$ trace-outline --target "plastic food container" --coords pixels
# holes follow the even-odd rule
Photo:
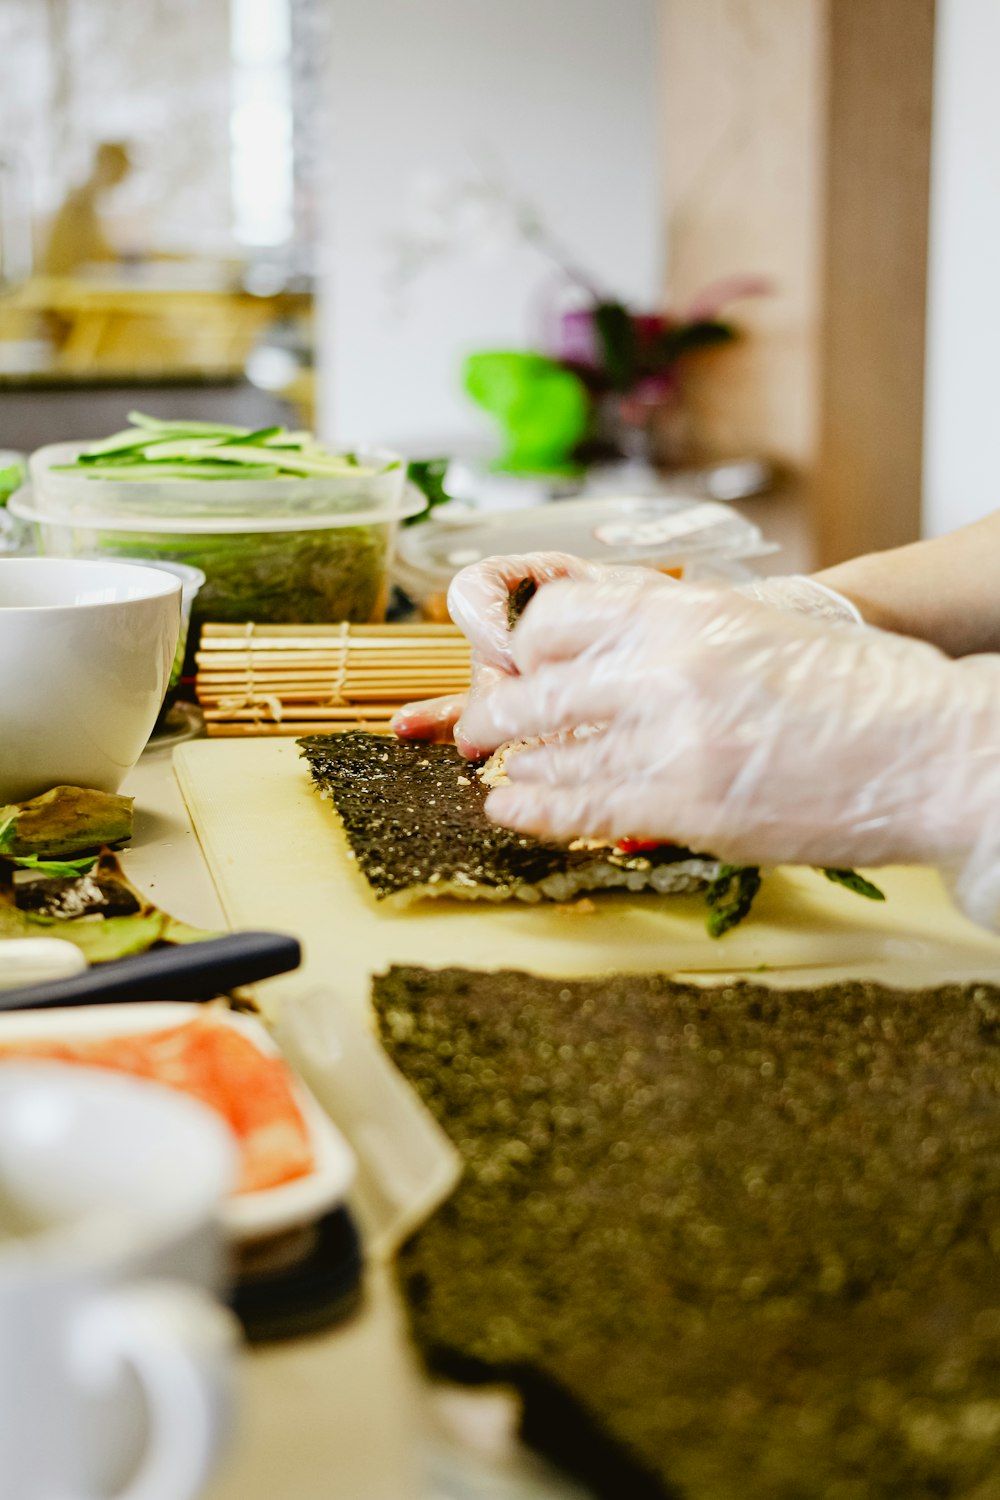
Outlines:
[[[428,619],[447,620],[446,594],[451,580],[460,569],[490,555],[556,550],[599,562],[643,565],[683,578],[734,582],[749,577],[743,561],[779,550],[765,540],[759,528],[722,503],[665,496],[606,496],[568,501],[556,501],[537,508],[489,515],[448,506],[434,512],[428,522],[402,532],[393,576]]]
[[[358,454],[359,469],[371,472],[316,479],[238,480],[174,480],[134,483],[52,472],[51,465],[72,462],[87,445],[62,443],[38,450],[30,460],[31,483],[12,496],[8,506],[19,521],[32,527],[40,554],[68,556],[120,556],[185,564],[202,570],[206,580],[193,604],[192,621],[287,623],[370,622],[383,616],[398,522],[424,508],[425,498],[405,485],[405,467],[395,454]]]

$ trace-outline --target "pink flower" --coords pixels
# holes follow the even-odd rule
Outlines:
[[[765,276],[748,274],[723,277],[702,289],[685,309],[679,320],[684,323],[712,321],[718,318],[721,311],[729,302],[745,297],[769,294],[774,290],[773,283]]]
[[[558,322],[556,333],[556,346],[553,352],[554,357],[568,363],[590,368],[597,368],[599,364],[599,348],[591,308],[580,308],[563,313]]]

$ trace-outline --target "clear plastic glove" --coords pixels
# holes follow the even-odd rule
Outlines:
[[[743,596],[768,606],[817,618],[832,624],[865,624],[857,606],[837,591],[807,575],[780,575],[751,581],[738,587],[737,592]]]
[[[465,733],[485,750],[506,741],[601,725],[599,734],[520,753],[507,763],[511,784],[494,789],[486,805],[491,818],[520,830],[565,840],[576,836],[663,838],[746,864],[789,862],[831,866],[933,861],[955,870],[959,900],[978,921],[993,923],[1000,899],[1000,656],[952,661],[925,643],[868,630],[839,630],[720,591],[684,585],[640,593],[609,584],[561,582],[546,588],[530,605],[512,640],[515,675],[469,707]]]
[[[654,570],[638,567],[600,565],[564,552],[540,552],[486,558],[462,570],[453,580],[448,593],[448,613],[472,643],[470,694],[430,699],[405,705],[392,719],[392,729],[401,738],[427,740],[450,740],[453,735],[460,752],[470,758],[484,750],[466,733],[466,709],[515,672],[508,619],[509,593],[527,577],[540,586],[557,579],[615,582],[633,592],[663,586],[671,581]]]

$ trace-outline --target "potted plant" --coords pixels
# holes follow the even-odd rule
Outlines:
[[[500,422],[506,445],[501,467],[524,471],[534,463],[552,471],[595,459],[621,457],[659,464],[680,463],[690,456],[682,383],[683,364],[694,353],[738,339],[739,327],[722,315],[732,301],[771,290],[761,276],[733,276],[709,285],[683,309],[632,307],[596,282],[553,236],[538,210],[485,172],[464,178],[425,177],[418,182],[410,225],[390,241],[392,289],[398,294],[428,267],[458,252],[496,254],[504,245],[527,244],[558,271],[560,301],[572,298],[572,306],[549,317],[542,351],[489,350],[474,354],[466,361],[464,379],[467,392]]]
[[[681,380],[685,360],[695,352],[731,343],[740,336],[738,326],[721,315],[730,302],[770,289],[760,276],[736,276],[711,284],[680,312],[667,308],[654,311],[637,311],[616,299],[593,293],[558,319],[552,353],[563,367],[576,373],[590,394],[593,416],[586,447],[591,456],[619,456],[664,464],[683,462],[688,455],[689,440]]]

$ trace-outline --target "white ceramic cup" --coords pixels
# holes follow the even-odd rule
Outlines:
[[[118,562],[0,557],[0,804],[26,799],[63,783],[115,792],[144,749],[164,698],[177,645],[181,615],[181,581],[167,572]]]
[[[224,1124],[206,1108],[171,1089],[111,1072],[68,1064],[7,1062],[0,1064],[0,1496],[12,1500],[191,1500],[200,1493],[228,1429],[236,1323],[211,1295],[222,1279],[218,1207],[236,1175],[236,1145]]]

